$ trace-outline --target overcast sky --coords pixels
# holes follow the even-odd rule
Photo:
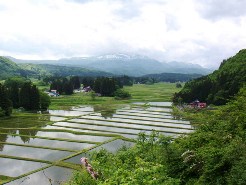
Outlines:
[[[194,63],[207,67],[218,67],[221,61],[235,54],[241,49],[246,48],[246,0],[0,0],[0,55],[11,56],[22,59],[55,59],[69,57],[89,56],[116,53],[126,53],[143,55],[163,61],[176,61]]]

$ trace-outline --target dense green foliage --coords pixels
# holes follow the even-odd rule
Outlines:
[[[54,78],[50,85],[50,90],[57,90],[58,93],[63,94],[69,95],[73,94],[73,90],[74,90],[76,86],[76,88],[80,88],[80,82],[78,77],[73,77],[69,78]]]
[[[39,110],[40,108],[40,96],[38,88],[34,85],[29,82],[25,82],[21,87],[19,91],[19,106],[25,108],[27,110]]]
[[[114,94],[116,100],[117,99],[127,99],[131,98],[131,94],[128,92],[122,89],[117,89]]]
[[[201,184],[222,185],[226,184],[237,185],[242,185],[246,183],[246,172],[245,168],[246,160],[246,142],[245,128],[246,116],[245,112],[246,108],[246,88],[243,87],[235,99],[226,105],[215,110],[204,110],[200,112],[191,112],[189,113],[196,121],[201,123],[195,132],[189,135],[172,140],[171,138],[160,135],[154,131],[149,137],[142,133],[140,134],[135,146],[129,149],[124,148],[116,154],[109,153],[103,150],[92,155],[91,160],[92,165],[99,174],[99,179],[94,181],[84,172],[76,172],[74,176],[69,184],[132,184],[136,185],[149,184]]]
[[[181,92],[177,93],[174,98],[174,101],[177,102],[181,98],[185,102],[190,102],[196,99],[217,105],[222,105],[229,101],[230,98],[233,97],[246,82],[246,49],[240,51],[234,56],[222,62],[219,69],[215,71],[211,74],[191,81],[185,84],[185,85]]]
[[[18,76],[13,76],[15,77],[7,78],[4,83],[4,84],[7,88],[11,88],[13,86],[17,86],[19,88],[26,82],[30,82],[30,80],[24,77]]]
[[[74,89],[79,89],[81,86],[80,78],[77,76],[72,76],[70,80],[72,84]]]
[[[122,75],[124,76],[114,77],[116,78],[118,82],[120,87],[127,86],[132,86],[134,81],[134,78],[132,77],[128,77],[130,76]]]
[[[13,77],[6,80],[4,85],[1,85],[0,96],[0,105],[3,113],[3,109],[5,111],[4,115],[10,115],[11,113],[12,107],[14,108],[18,108],[22,107],[27,110],[41,110],[39,109],[45,110],[49,107],[50,103],[50,98],[47,94],[40,92],[38,88],[29,80],[25,78],[19,77]]]
[[[225,106],[215,111],[207,111],[199,113],[193,113],[192,117],[195,117],[203,121],[198,130],[189,137],[183,139],[179,139],[179,146],[190,151],[190,161],[185,162],[191,170],[186,175],[184,179],[186,181],[191,182],[191,175],[193,175],[194,181],[200,184],[246,184],[246,174],[245,167],[241,166],[246,162],[246,142],[245,128],[246,116],[245,112],[246,108],[246,88],[242,88],[236,98],[236,99],[230,102]]]
[[[47,110],[48,109],[50,104],[51,104],[51,100],[49,96],[45,93],[44,92],[40,92],[40,109],[43,110]]]
[[[156,82],[172,82],[170,83],[179,82],[186,82],[191,80],[194,79],[198,78],[202,76],[201,74],[188,74],[172,73],[162,73],[158,74],[153,74],[145,75],[139,78],[135,78],[140,82],[144,81],[145,77],[147,80],[148,78],[155,79]]]
[[[3,116],[9,116],[12,112],[12,103],[10,99],[9,100],[8,95],[7,88],[5,86],[0,83],[0,117]]]
[[[91,77],[85,77],[71,76],[73,77],[65,78],[54,77],[50,78],[46,78],[45,81],[48,79],[52,80],[50,86],[50,90],[56,90],[61,94],[71,95],[72,94],[74,89],[79,89],[82,81],[82,83],[86,83],[82,86],[86,87],[90,86],[93,90],[94,92],[99,94],[103,96],[113,96],[116,90],[123,87],[123,83],[126,83],[126,80],[122,82],[122,81],[118,80],[123,78],[99,77],[95,78]]]
[[[103,96],[113,96],[115,91],[120,87],[116,85],[118,84],[117,83],[116,79],[112,78],[102,77],[98,78],[96,78],[93,85],[93,89],[96,93],[100,93]]]
[[[177,84],[176,82],[176,87],[178,88],[182,88],[182,84],[178,82]]]

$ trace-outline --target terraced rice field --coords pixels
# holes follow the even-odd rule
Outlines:
[[[31,118],[15,119],[15,123],[7,124],[0,124],[0,152],[0,184],[5,183],[9,185],[22,184],[50,184],[59,184],[67,180],[71,174],[73,170],[81,170],[80,159],[83,156],[89,156],[89,152],[104,148],[112,152],[114,152],[124,145],[129,147],[133,145],[134,141],[137,137],[139,132],[146,132],[148,135],[152,130],[156,130],[162,134],[177,137],[182,134],[186,134],[193,131],[194,128],[190,125],[189,121],[183,120],[176,120],[171,113],[172,111],[170,102],[151,102],[147,104],[139,102],[128,106],[122,107],[115,111],[110,115],[105,115],[105,113],[95,112],[92,106],[83,106],[77,107],[69,111],[50,111],[49,114],[40,115],[33,125]]]

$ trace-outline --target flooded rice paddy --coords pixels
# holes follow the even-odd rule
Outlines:
[[[105,110],[100,111],[100,107],[86,106],[74,107],[71,111],[53,110],[43,114],[24,114],[1,121],[0,126],[0,184],[5,183],[9,185],[22,184],[47,184],[60,184],[66,181],[70,177],[72,170],[77,168],[82,156],[90,157],[90,152],[100,150],[102,147],[111,152],[115,152],[123,146],[131,147],[134,143],[133,139],[138,137],[139,132],[144,132],[149,135],[153,129],[167,136],[177,137],[182,134],[186,134],[193,131],[193,126],[186,120],[177,120],[172,115],[171,102],[154,102],[144,103],[139,102],[116,109],[109,110],[108,106]]]

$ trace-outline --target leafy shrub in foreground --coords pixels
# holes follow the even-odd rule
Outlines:
[[[213,112],[206,112],[206,111],[191,113],[195,117],[206,117],[206,122],[202,119],[203,123],[199,125],[196,131],[188,135],[173,140],[169,137],[164,136],[152,131],[150,137],[143,133],[140,134],[135,146],[129,149],[123,148],[116,155],[103,150],[93,154],[91,159],[93,167],[99,172],[100,176],[98,180],[94,181],[97,184],[105,185],[116,184],[140,185],[145,184],[167,185],[184,184],[215,184],[219,185],[230,184],[241,185],[246,184],[246,172],[245,168],[246,162],[246,136],[245,132],[246,126],[246,88],[243,88],[233,101],[224,106],[219,108]],[[88,184],[90,180],[85,180],[82,184]]]

